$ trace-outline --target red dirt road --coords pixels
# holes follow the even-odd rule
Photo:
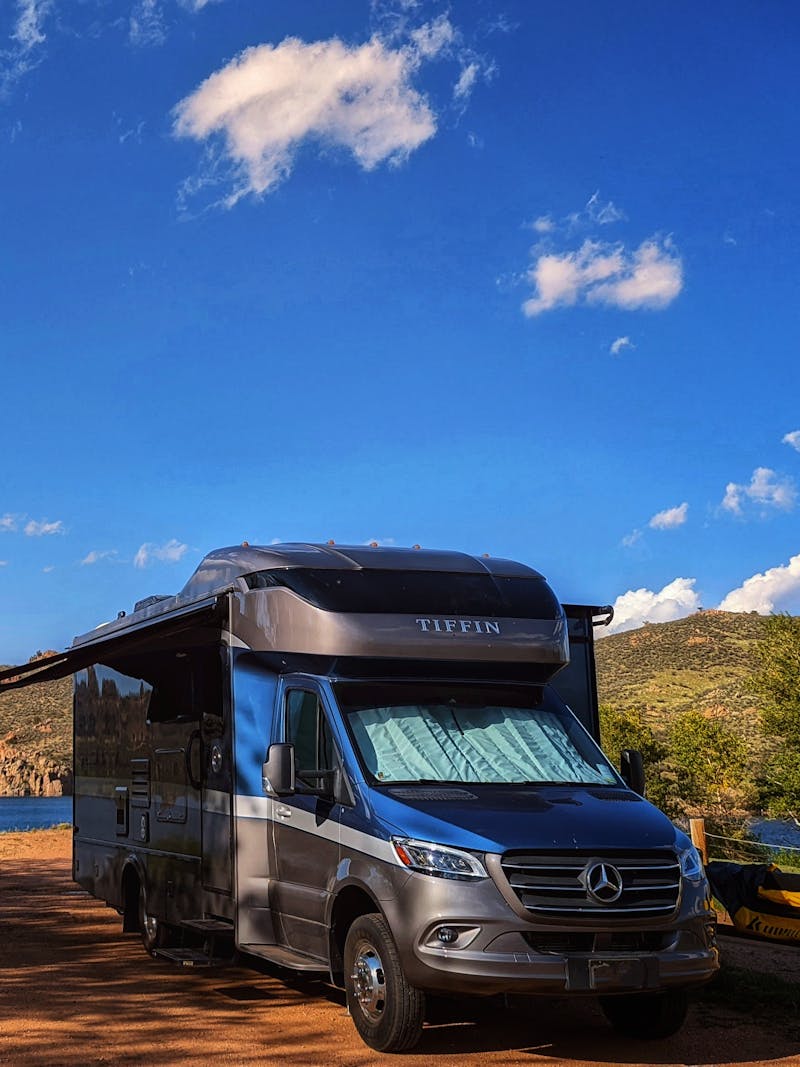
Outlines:
[[[69,878],[69,830],[0,835],[0,1063],[15,1067],[92,1064],[207,1065],[360,1065],[387,1062],[412,1067],[464,1067],[468,1064],[585,1067],[592,1065],[730,1065],[800,1067],[800,1043],[716,1006],[694,1005],[685,1030],[671,1039],[650,1043],[624,1041],[614,1036],[592,1001],[537,1000],[524,1010],[502,1010],[475,1002],[438,1010],[416,1050],[404,1056],[382,1056],[365,1047],[355,1033],[340,994],[319,982],[261,973],[242,967],[216,971],[184,970],[147,958],[137,938],[122,934],[119,916],[76,888]]]

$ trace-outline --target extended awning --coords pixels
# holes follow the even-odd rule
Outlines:
[[[227,597],[221,596],[194,603],[160,618],[145,620],[121,631],[116,629],[110,633],[102,634],[68,650],[0,671],[0,693],[62,678],[82,670],[91,665],[111,660],[120,655],[126,655],[146,647],[158,648],[159,644],[184,631],[205,626],[220,626],[226,618]]]

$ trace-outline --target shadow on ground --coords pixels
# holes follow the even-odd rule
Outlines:
[[[69,878],[68,862],[4,861],[0,870],[0,961],[3,969],[0,1062],[16,1066],[64,1064],[235,1064],[239,1065],[370,1064],[386,1059],[365,1047],[355,1033],[340,992],[322,982],[244,966],[214,971],[180,969],[147,957],[137,938],[121,934],[120,917],[76,888]],[[550,1064],[729,1064],[800,1063],[800,1044],[787,1033],[753,1021],[713,1003],[696,1003],[682,1033],[662,1042],[629,1042],[614,1036],[593,1000],[521,1000],[507,1007],[502,1001],[435,1001],[420,1043],[410,1055],[390,1058],[394,1063],[460,1065],[473,1061],[512,1065],[538,1061]]]

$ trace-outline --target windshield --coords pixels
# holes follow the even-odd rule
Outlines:
[[[377,783],[439,782],[619,785],[619,778],[592,739],[551,689],[531,686],[497,686],[437,683],[339,683],[334,688],[365,771]]]

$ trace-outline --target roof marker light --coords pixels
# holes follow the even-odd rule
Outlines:
[[[375,548],[379,547],[379,546],[377,541],[373,541],[369,543],[369,547]]]
[[[418,544],[415,544],[411,547],[415,550],[420,550],[421,548],[422,547]]]
[[[241,547],[249,547],[249,541],[246,541],[246,540],[241,543]]]
[[[335,541],[333,539],[329,539],[326,543],[331,546],[335,545]]]

